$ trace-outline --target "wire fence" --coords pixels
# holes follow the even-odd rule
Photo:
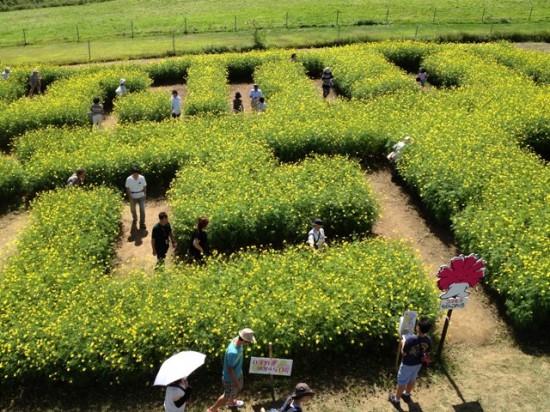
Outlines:
[[[550,23],[550,6],[539,6],[529,5],[515,8],[507,7],[454,8],[430,7],[417,8],[413,10],[401,8],[395,9],[388,7],[371,9],[367,15],[362,16],[354,13],[350,10],[336,10],[330,13],[322,13],[315,15],[294,15],[289,12],[284,12],[270,19],[249,19],[234,15],[217,22],[201,19],[197,17],[174,16],[174,25],[157,24],[157,26],[146,20],[123,20],[106,30],[101,30],[87,22],[82,22],[70,27],[57,26],[54,31],[49,27],[26,27],[17,32],[7,27],[0,31],[0,46],[7,47],[34,44],[61,43],[73,42],[77,43],[112,38],[127,38],[181,35],[204,33],[217,33],[275,29],[295,29],[313,27],[338,27],[413,24],[419,25],[432,24],[489,24]]]

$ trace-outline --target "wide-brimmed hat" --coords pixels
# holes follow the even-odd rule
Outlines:
[[[323,71],[325,73],[329,73],[331,72],[331,68],[329,67],[325,67]]]
[[[323,225],[323,221],[319,218],[315,219],[312,223],[312,225],[317,225],[321,226]]]
[[[126,79],[122,78],[121,77],[119,83],[122,84],[126,82]]]
[[[251,343],[255,343],[256,341],[255,335],[253,330],[249,328],[245,328],[239,331],[239,336],[241,339]]]
[[[298,383],[296,386],[292,396],[293,399],[299,399],[305,396],[311,396],[315,394],[315,392],[311,390],[311,388],[305,383]]]

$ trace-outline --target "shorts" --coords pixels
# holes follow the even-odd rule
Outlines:
[[[401,363],[397,377],[397,381],[399,386],[404,386],[412,382],[416,381],[419,372],[423,364],[413,365],[405,365]]]
[[[234,399],[236,398],[239,391],[233,384],[232,380],[226,381],[222,378],[223,383],[224,387],[224,398],[229,399]],[[243,383],[243,377],[241,374],[241,376],[238,380],[240,384],[240,385],[242,389]]]

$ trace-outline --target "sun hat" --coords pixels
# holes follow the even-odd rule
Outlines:
[[[239,337],[243,340],[247,341],[248,342],[255,343],[256,341],[256,339],[254,335],[254,331],[252,329],[248,328],[245,328],[239,331]]]
[[[125,82],[126,80],[124,78],[120,78],[120,84],[126,83]]]
[[[33,69],[32,73],[38,73],[39,72],[38,69],[34,68],[36,69]]]
[[[411,142],[413,141],[412,137],[408,136],[407,135],[404,139],[404,142],[407,143]]]
[[[323,225],[323,221],[319,218],[315,219],[312,223],[312,225],[317,225],[321,226]]]
[[[324,68],[323,72],[325,73],[329,73],[331,72],[331,68],[329,67],[325,67],[327,68]]]
[[[291,395],[293,399],[299,399],[305,396],[313,395],[316,393],[305,383],[298,383],[296,386],[294,391],[292,395]]]

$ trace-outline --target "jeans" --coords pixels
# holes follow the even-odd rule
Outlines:
[[[145,197],[143,197],[136,199],[130,197],[129,201],[130,205],[130,207],[134,223],[136,220],[137,222],[136,203],[139,205],[140,213],[140,225],[145,225]]]

